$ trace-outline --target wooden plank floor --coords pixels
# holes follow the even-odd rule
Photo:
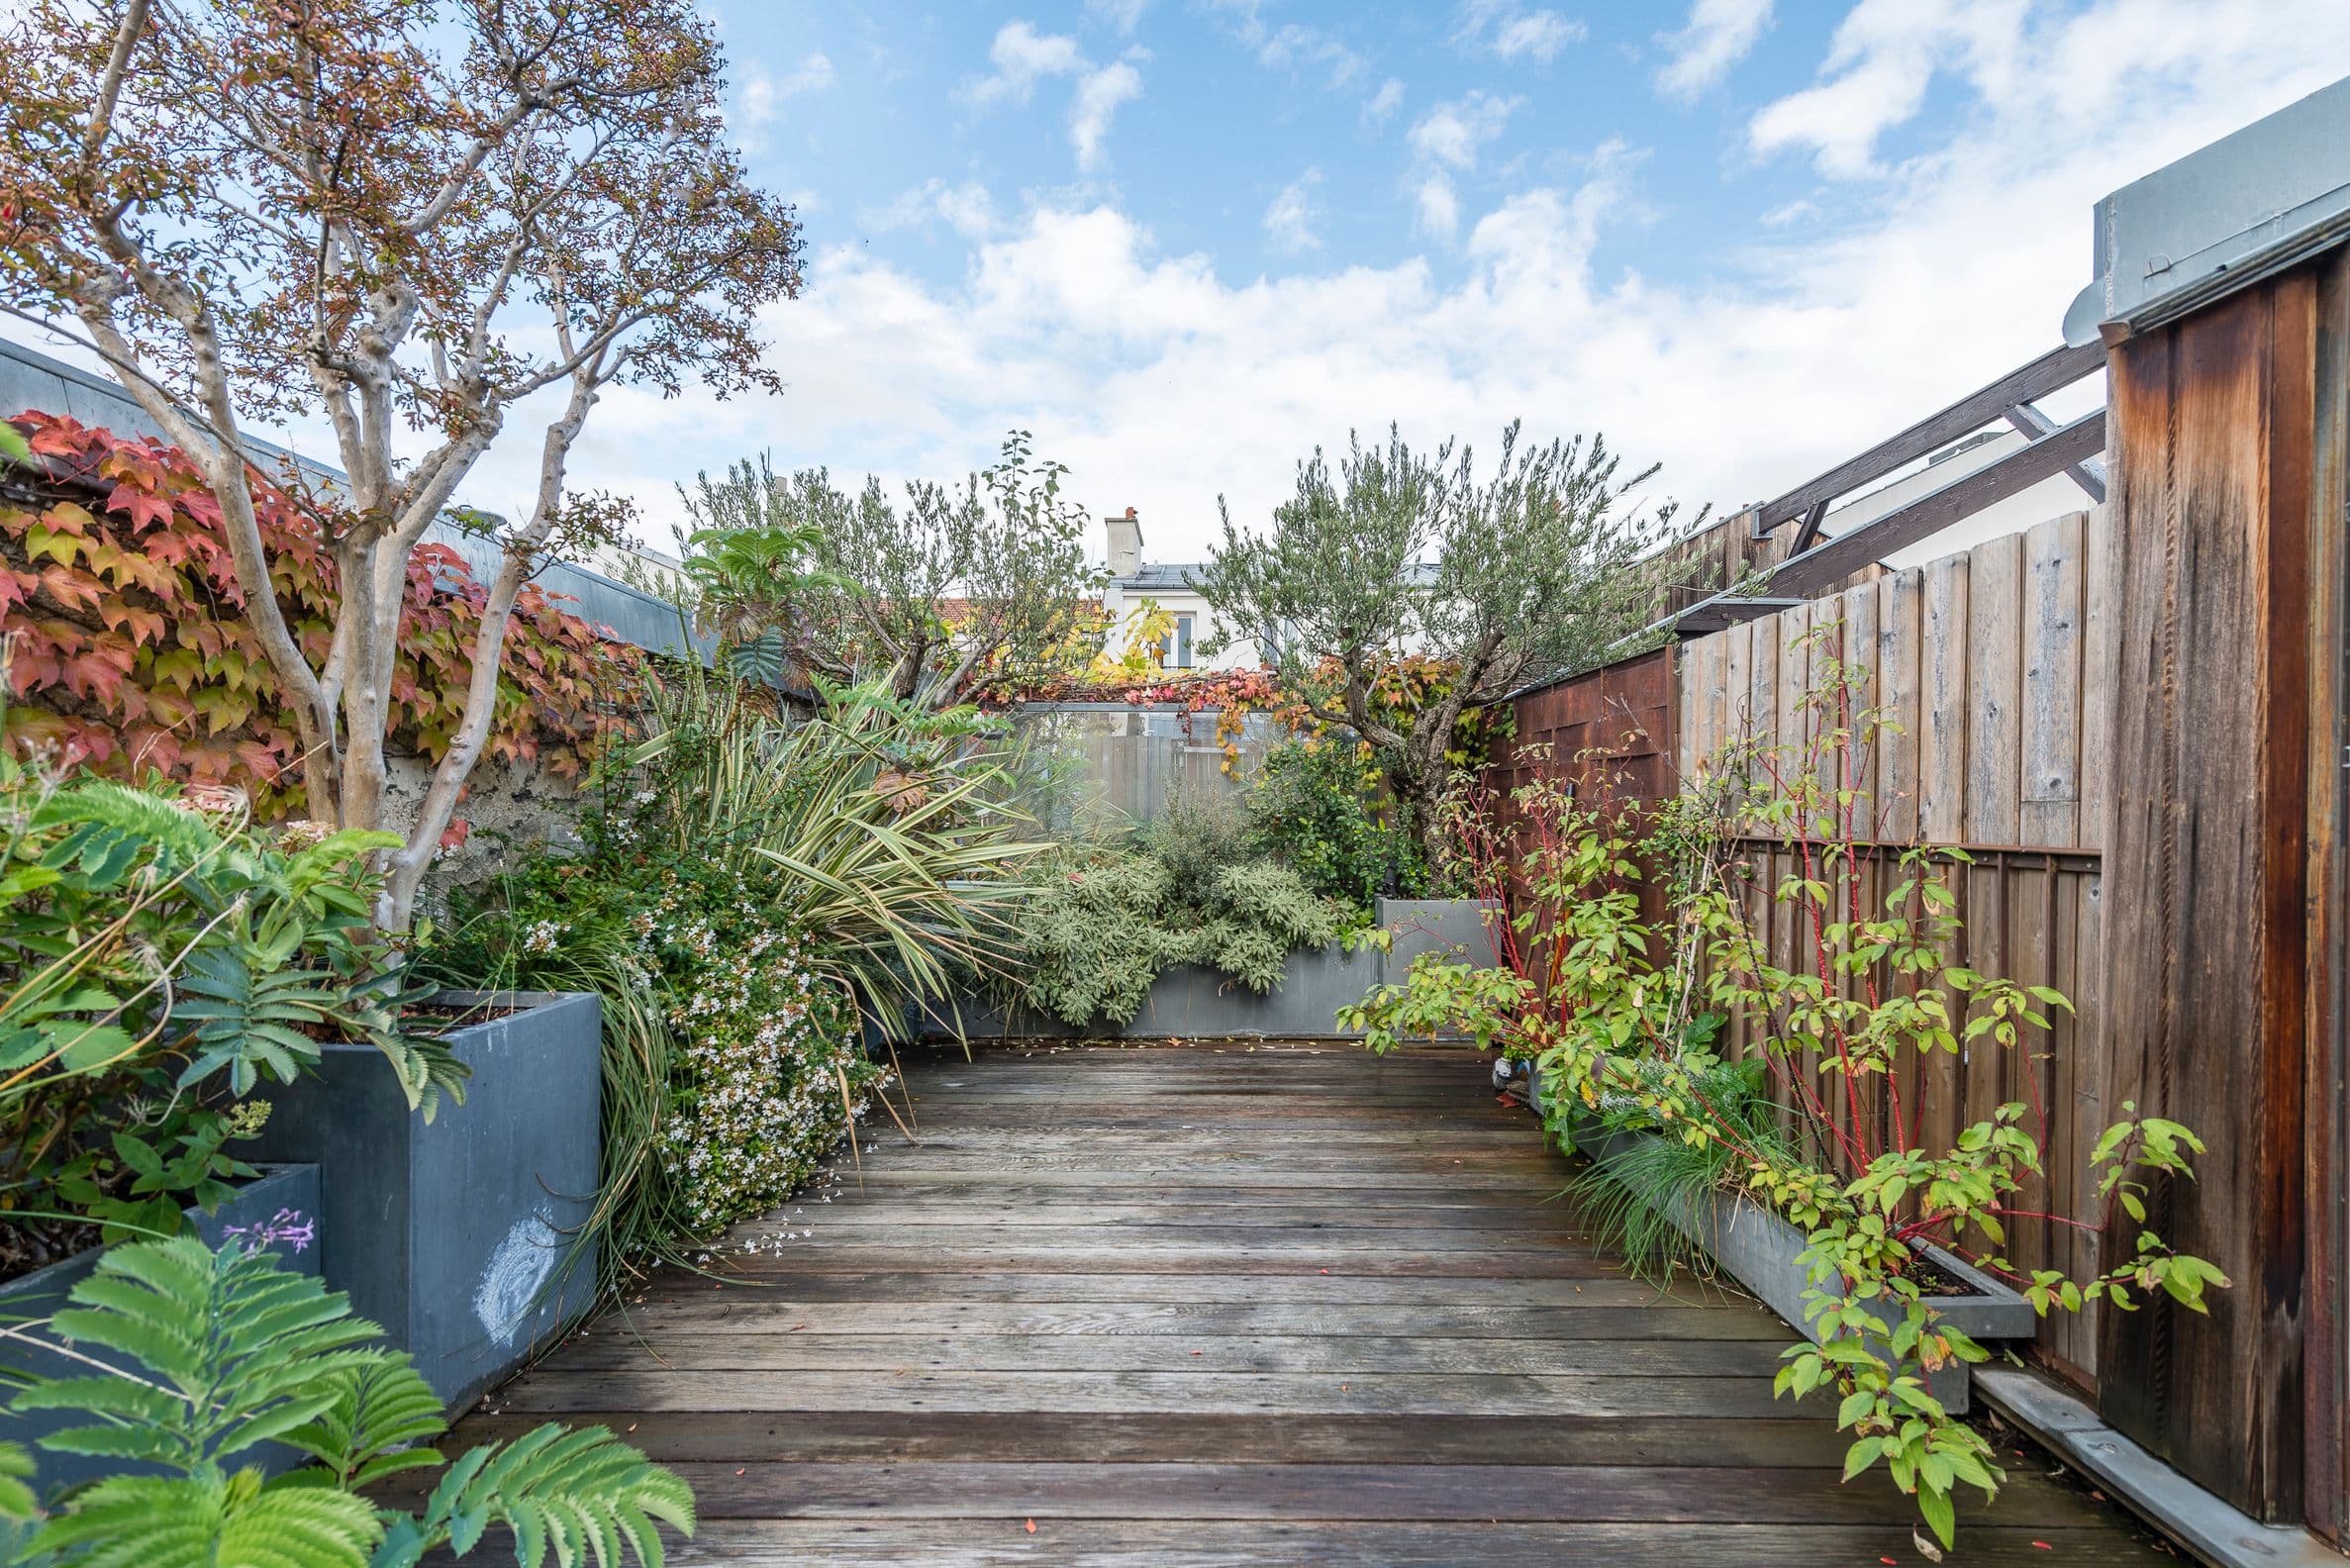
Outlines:
[[[1696,1290],[1661,1299],[1593,1245],[1555,1195],[1564,1174],[1522,1110],[1496,1104],[1480,1058],[1458,1051],[1374,1058],[1351,1046],[1198,1046],[936,1055],[908,1063],[920,1144],[869,1129],[859,1171],[844,1156],[826,1190],[736,1233],[732,1281],[665,1276],[626,1321],[608,1317],[511,1384],[457,1429],[459,1444],[558,1417],[621,1428],[696,1486],[705,1524],[673,1562],[737,1564],[1546,1565],[1916,1563],[1909,1511],[1880,1474],[1845,1487],[1829,1405],[1773,1401],[1770,1383],[1789,1330],[1752,1302]],[[2176,1562],[2033,1453],[1995,1508],[1961,1514],[1964,1564]]]

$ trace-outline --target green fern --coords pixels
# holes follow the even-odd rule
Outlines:
[[[60,828],[67,830],[42,858],[50,869],[72,869],[96,887],[110,886],[142,858],[148,857],[168,874],[220,854],[225,840],[211,821],[162,794],[106,779],[84,777],[59,790],[35,809],[31,825],[38,829]]]
[[[146,1377],[96,1375],[39,1383],[17,1396],[16,1409],[78,1412],[97,1419],[45,1436],[43,1446],[77,1454],[148,1462],[190,1472],[210,1461],[279,1437],[328,1411],[339,1392],[330,1377],[381,1361],[378,1325],[349,1316],[347,1299],[309,1276],[284,1272],[272,1255],[229,1246],[215,1252],[185,1237],[110,1248],[51,1321],[54,1331],[77,1344],[109,1350],[146,1368]]]
[[[440,1402],[424,1379],[404,1357],[388,1357],[376,1363],[332,1375],[324,1380],[335,1390],[335,1398],[314,1420],[288,1431],[283,1440],[331,1469],[341,1485],[357,1490],[393,1473],[441,1464],[441,1454],[428,1446],[446,1430]]]
[[[344,999],[338,989],[320,984],[320,974],[285,966],[293,954],[284,942],[262,943],[234,939],[196,954],[178,983],[181,1000],[174,1015],[179,1022],[195,1024],[195,1051],[177,1081],[184,1089],[226,1069],[231,1093],[241,1099],[251,1092],[262,1069],[288,1084],[321,1057],[318,1042],[302,1030],[329,1021]]]
[[[251,1467],[226,1475],[216,1466],[185,1477],[116,1476],[89,1487],[33,1537],[27,1549],[36,1557],[81,1568],[214,1568],[230,1563],[254,1568],[366,1568],[386,1529],[377,1510],[356,1495],[323,1487],[270,1485]]]
[[[570,1568],[589,1550],[599,1566],[622,1560],[624,1545],[649,1568],[658,1568],[663,1556],[655,1521],[665,1521],[689,1535],[696,1523],[692,1492],[684,1482],[600,1426],[569,1430],[549,1422],[509,1443],[477,1448],[458,1461],[434,1492],[421,1519],[394,1522],[374,1568],[411,1568],[432,1548],[445,1541],[458,1556],[470,1552],[491,1520],[505,1521],[514,1533],[517,1559],[526,1568],[537,1568],[551,1551],[558,1568]]]
[[[357,1490],[392,1474],[443,1462],[429,1444],[445,1430],[439,1404],[406,1355],[381,1347],[375,1325],[349,1316],[346,1298],[232,1243],[215,1252],[186,1237],[112,1247],[50,1323],[73,1343],[113,1352],[136,1370],[37,1384],[17,1395],[13,1411],[69,1411],[94,1419],[40,1439],[49,1449],[163,1466],[171,1476],[115,1476],[70,1493],[8,1561],[37,1561],[68,1568],[410,1568],[441,1545],[467,1556],[497,1524],[511,1532],[518,1563],[568,1568],[592,1555],[600,1568],[634,1557],[652,1568],[662,1563],[659,1523],[691,1535],[697,1519],[687,1485],[600,1426],[569,1431],[550,1422],[513,1441],[473,1449],[448,1470],[418,1516],[370,1505]],[[276,1479],[223,1462],[265,1441],[283,1442],[318,1462]],[[0,1444],[0,1522],[31,1512],[21,1451]]]

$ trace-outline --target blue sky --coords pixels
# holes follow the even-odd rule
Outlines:
[[[1513,417],[1541,437],[1600,431],[1637,462],[1662,461],[1657,494],[1729,507],[1787,486],[2056,342],[2064,306],[2088,279],[2091,204],[2114,187],[2350,71],[2350,37],[2336,0],[1681,0],[1657,5],[1473,0],[1360,6],[1278,0],[1063,0],[1049,4],[735,4],[718,7],[734,68],[734,115],[760,179],[800,200],[810,245],[807,295],[769,313],[787,394],[753,404],[627,402],[592,437],[581,470],[639,497],[658,539],[676,467],[765,448],[780,462],[896,478],[967,470],[1016,423],[1073,466],[1076,492],[1101,514],[1137,506],[1154,559],[1196,558],[1217,535],[1220,495],[1243,525],[1262,520],[1306,451],[1395,420],[1423,441],[1455,434],[1488,449]]]
[[[799,201],[808,243],[807,289],[762,318],[785,393],[750,399],[609,393],[573,455],[572,481],[635,498],[649,541],[666,540],[680,479],[765,449],[781,466],[828,465],[838,479],[955,477],[988,461],[1007,428],[1028,428],[1097,514],[1138,508],[1153,560],[1197,559],[1219,534],[1219,497],[1242,526],[1261,524],[1312,447],[1395,422],[1423,443],[1455,435],[1488,452],[1513,418],[1537,439],[1599,432],[1636,464],[1662,463],[1654,493],[1727,508],[1781,491],[2058,342],[2064,308],[2089,278],[2091,206],[2105,193],[2350,72],[2344,0],[1449,0],[1353,6],[1310,0],[958,0],[951,5],[712,1],[731,53],[730,117],[760,182]],[[518,511],[536,473],[531,410],[521,410],[465,490],[473,505]],[[326,456],[317,432],[281,433]]]
[[[1603,158],[1637,161],[1645,211],[1609,236],[1594,260],[1684,281],[1734,261],[1717,247],[1722,234],[1817,207],[1842,208],[1853,193],[1825,190],[1802,158],[1752,158],[1736,148],[1746,116],[1810,75],[1844,8],[1722,4],[1718,27],[1691,38],[1647,5],[1575,12],[1545,6],[1147,3],[1022,6],[721,6],[761,173],[802,200],[811,240],[820,246],[850,240],[921,277],[949,283],[967,268],[974,213],[1015,216],[1028,204],[1109,200],[1149,227],[1162,250],[1211,253],[1227,279],[1320,271],[1337,263],[1392,267],[1459,237],[1431,181],[1469,218],[1531,183],[1580,183]],[[1711,63],[1692,47],[1718,39]]]

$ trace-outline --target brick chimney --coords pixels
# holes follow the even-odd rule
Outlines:
[[[1138,574],[1141,563],[1142,535],[1134,508],[1128,507],[1123,516],[1104,519],[1107,536],[1107,561],[1109,573],[1113,578],[1126,578]]]

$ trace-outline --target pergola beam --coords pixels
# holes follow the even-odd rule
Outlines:
[[[2102,407],[2045,434],[1981,468],[1960,475],[1897,509],[1779,563],[1754,595],[1716,594],[1664,619],[1656,627],[1691,637],[1772,614],[1817,597],[1838,581],[2057,474],[2075,474],[2103,452],[2105,440],[2105,411]]]
[[[1987,466],[1959,476],[1901,507],[1781,563],[1768,579],[1767,588],[1775,596],[1812,597],[1843,578],[2050,478],[2065,473],[2103,452],[2105,441],[2105,411],[2101,407],[2016,448]]]
[[[2036,401],[2102,368],[2105,356],[2103,343],[2059,347],[1990,383],[1854,457],[1758,508],[1753,514],[1753,536],[1761,539],[1783,523],[1796,519],[2005,417],[2010,409]]]

